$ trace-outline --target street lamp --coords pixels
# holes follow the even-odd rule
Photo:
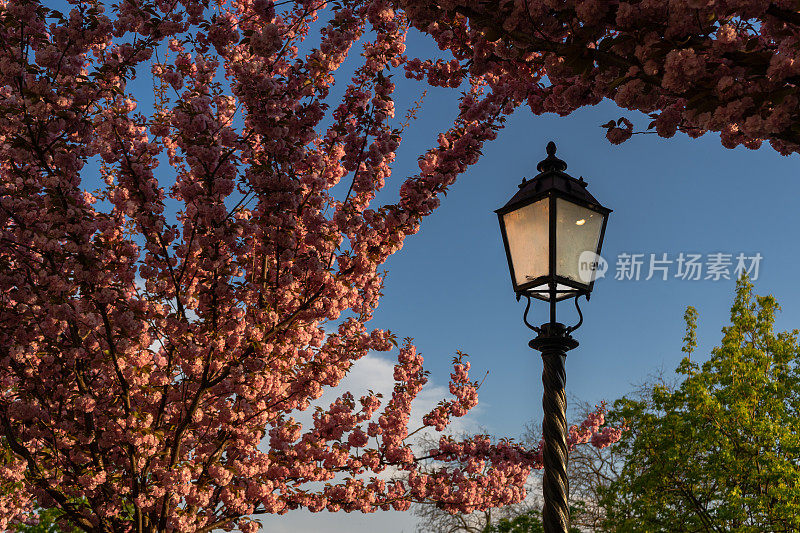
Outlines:
[[[566,352],[579,345],[570,334],[582,324],[583,319],[577,297],[584,296],[588,299],[593,287],[608,215],[612,211],[601,205],[587,190],[584,178],[576,179],[565,173],[567,164],[555,156],[556,146],[550,141],[546,148],[548,156],[537,165],[538,175],[530,180],[523,179],[518,192],[497,212],[513,285],[518,298],[528,298],[523,322],[538,335],[528,345],[541,352],[544,364],[543,377],[543,436],[544,440],[543,457],[544,468],[543,491],[544,500],[543,521],[545,533],[567,533],[569,526],[567,463],[566,381],[565,364]],[[556,302],[573,298],[580,318],[576,325],[568,327],[556,321]],[[550,303],[550,321],[539,327],[532,326],[527,319],[532,297]]]

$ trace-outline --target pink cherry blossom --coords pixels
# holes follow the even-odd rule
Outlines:
[[[432,36],[441,49],[451,51],[455,62],[407,61],[407,76],[446,86],[448,73],[458,73],[461,78],[486,83],[494,93],[507,94],[510,107],[526,104],[536,114],[552,112],[562,115],[609,98],[621,107],[647,114],[651,118],[639,128],[669,137],[679,130],[694,138],[710,131],[719,132],[723,146],[757,148],[764,140],[783,155],[797,152],[800,145],[798,95],[796,80],[800,66],[796,45],[800,34],[800,16],[792,2],[756,0],[727,2],[696,0],[595,1],[591,0],[508,2],[483,2],[464,0],[434,3],[424,0],[395,0],[395,9],[403,9],[415,28]],[[607,130],[607,138],[614,144],[626,141],[636,131],[618,125]]]
[[[66,522],[88,531],[257,531],[252,515],[298,509],[344,511],[406,510],[412,501],[432,501],[453,513],[520,501],[529,469],[541,467],[541,451],[476,436],[458,440],[443,436],[434,451],[413,448],[412,405],[429,379],[420,354],[409,338],[399,344],[394,334],[368,325],[383,291],[383,263],[415,233],[460,174],[479,160],[483,144],[496,138],[506,116],[525,101],[536,111],[566,113],[610,95],[610,79],[575,78],[570,61],[488,38],[452,4],[404,4],[382,0],[344,0],[335,7],[305,2],[275,4],[269,0],[121,2],[108,12],[98,3],[82,3],[61,14],[34,0],[1,0],[0,5],[0,177],[0,530],[27,518],[34,508],[58,508]],[[713,87],[727,103],[700,117],[690,98],[639,97],[640,86],[627,84],[620,98],[631,105],[670,109],[659,132],[724,122],[725,143],[749,142],[791,122],[798,99],[788,94],[758,120],[750,117],[763,102],[737,84],[744,74],[731,65],[718,68],[702,46],[680,51],[669,62],[673,84],[697,84],[721,72]],[[395,116],[393,76],[399,72],[432,85],[463,89],[457,118],[419,162],[420,173],[401,182],[397,202],[379,206],[374,199],[389,180],[404,126]],[[391,396],[342,394],[301,425],[297,413],[311,408],[370,351],[397,352]],[[422,418],[423,428],[443,429],[476,406],[478,384],[469,378],[470,362],[459,352],[453,362],[448,397]],[[454,56],[449,60],[407,57],[405,39],[411,22],[430,34]],[[597,413],[570,434],[574,444],[606,445],[620,437]],[[792,48],[783,42],[770,66],[767,90],[796,74]],[[597,1],[576,6],[582,19],[621,17],[634,27],[641,15]],[[649,42],[640,52],[647,65],[624,71],[632,78],[664,71]],[[335,101],[331,94],[338,72],[358,41],[354,72]],[[751,46],[740,28],[720,30],[721,51]],[[130,93],[136,73],[153,75],[154,103]],[[513,12],[499,27],[513,34],[528,29],[517,5],[507,4]],[[566,31],[550,21],[545,33],[562,40]],[[432,457],[439,466],[425,474],[420,466]],[[555,7],[532,6],[538,20]],[[554,87],[542,89],[543,64]],[[343,179],[350,187],[344,195],[335,186]],[[614,126],[630,135],[629,121]]]

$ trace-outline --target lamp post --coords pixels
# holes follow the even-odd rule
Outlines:
[[[543,461],[544,465],[543,496],[544,501],[543,520],[545,533],[567,533],[569,526],[567,463],[568,458],[565,384],[566,380],[565,365],[566,353],[579,345],[571,334],[584,321],[577,301],[581,295],[588,299],[592,290],[608,216],[611,210],[601,205],[587,190],[584,178],[576,179],[565,173],[567,164],[555,156],[557,146],[551,141],[547,146],[547,157],[537,165],[538,175],[531,180],[523,179],[518,192],[497,212],[513,285],[518,298],[527,297],[527,303],[523,320],[537,335],[528,345],[541,353],[544,366],[542,378],[544,387],[543,400]],[[568,327],[556,321],[556,303],[573,298],[580,318],[576,325]],[[532,298],[549,302],[550,321],[538,327],[532,326],[527,318]]]

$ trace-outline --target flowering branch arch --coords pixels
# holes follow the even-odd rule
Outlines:
[[[405,10],[414,26],[432,35],[443,48],[453,50],[465,75],[484,77],[496,91],[501,86],[514,93],[516,104],[526,103],[535,114],[550,112],[566,115],[580,107],[612,98],[622,108],[644,112],[653,118],[647,129],[669,138],[680,130],[695,138],[709,131],[719,132],[724,146],[758,148],[765,139],[782,155],[797,152],[800,141],[798,106],[800,13],[795,2],[762,0],[552,0],[487,2],[461,0],[433,3],[423,0],[394,2]],[[634,131],[627,118],[605,124],[612,143],[624,142]]]

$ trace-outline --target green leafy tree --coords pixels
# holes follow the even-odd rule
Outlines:
[[[14,533],[76,533],[78,530],[68,525],[64,524],[59,525],[59,519],[64,514],[56,509],[48,509],[46,510],[40,510],[38,514],[38,522],[35,524],[23,524],[16,526],[11,529]]]
[[[686,354],[677,370],[681,380],[673,387],[662,383],[650,387],[643,400],[623,399],[616,401],[614,416],[627,420],[628,429],[617,446],[626,458],[620,477],[602,492],[601,503],[606,509],[606,529],[621,532],[800,532],[800,383],[798,331],[775,333],[773,329],[778,304],[772,296],[754,296],[751,282],[740,279],[731,313],[731,325],[724,328],[721,345],[713,349],[709,360],[701,364],[691,358],[696,345],[696,311],[691,307],[686,312],[687,333],[683,350]]]
[[[537,510],[531,510],[513,517],[501,519],[496,525],[488,526],[483,533],[544,533],[544,529],[541,516],[541,512]],[[570,527],[569,533],[581,533],[581,530],[576,527]],[[573,514],[580,510],[571,506],[570,513]]]

